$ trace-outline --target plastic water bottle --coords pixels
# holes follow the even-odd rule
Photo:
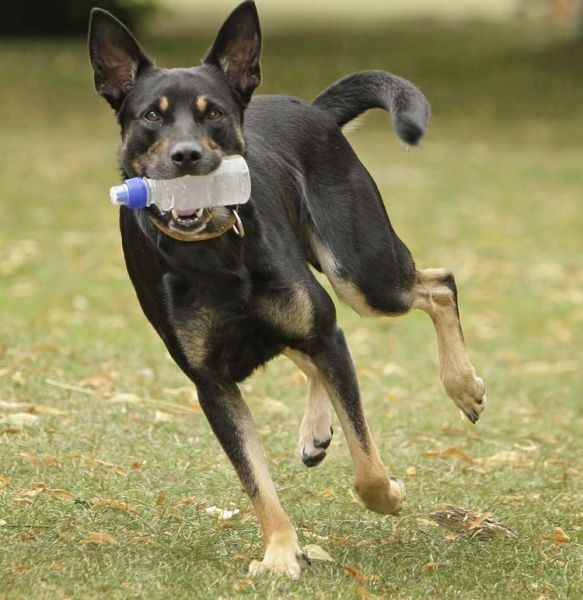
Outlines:
[[[236,155],[225,157],[218,168],[208,175],[194,176],[184,176],[176,178],[160,180],[138,177],[128,179],[121,185],[110,188],[110,197],[112,204],[126,206],[133,209],[141,209],[155,204],[162,211],[174,210],[178,214],[191,214],[198,209],[210,207],[242,204],[250,200],[251,186],[248,166],[242,156]]]

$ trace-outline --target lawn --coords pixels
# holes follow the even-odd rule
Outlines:
[[[298,583],[276,578],[248,579],[247,564],[262,554],[258,528],[246,496],[199,409],[193,388],[173,363],[141,313],[123,265],[115,210],[109,206],[107,190],[118,178],[115,156],[118,133],[108,107],[94,95],[84,42],[1,42],[0,55],[3,157],[0,196],[0,598],[422,598],[580,598],[582,590],[582,388],[580,358],[583,324],[583,262],[581,201],[583,185],[583,52],[565,34],[531,27],[400,22],[339,33],[325,28],[266,34],[263,93],[289,93],[310,99],[340,75],[359,69],[384,68],[412,79],[434,104],[429,136],[419,150],[403,152],[385,114],[371,114],[349,138],[379,184],[397,231],[410,246],[420,267],[450,267],[457,275],[466,338],[474,364],[487,383],[489,406],[476,426],[466,423],[442,390],[437,373],[437,349],[430,320],[422,312],[397,319],[363,319],[339,305],[339,318],[353,353],[371,426],[390,472],[406,480],[409,495],[399,518],[383,517],[366,511],[354,497],[349,455],[339,427],[323,465],[309,471],[301,464],[296,447],[306,385],[293,364],[279,358],[241,386],[255,417],[283,503],[296,525],[302,546],[319,546],[332,560],[315,560]],[[484,541],[455,535],[434,523],[428,514],[443,502],[490,514],[517,534]],[[162,65],[196,64],[210,40],[207,36],[152,38],[143,43]],[[220,520],[213,508],[240,510],[232,519]]]

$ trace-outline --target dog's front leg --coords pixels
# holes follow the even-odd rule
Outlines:
[[[251,414],[235,383],[218,383],[212,379],[197,383],[200,403],[213,430],[235,469],[255,508],[262,531],[266,550],[263,561],[252,561],[249,570],[252,575],[273,572],[287,575],[294,579],[299,578],[302,568],[309,562],[300,550],[296,533],[290,520],[282,507],[271,479],[261,445],[257,435]]]

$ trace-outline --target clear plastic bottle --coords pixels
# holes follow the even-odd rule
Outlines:
[[[142,177],[127,179],[123,184],[110,188],[110,197],[112,204],[125,206],[135,209],[139,209],[154,205],[163,211],[173,210],[180,214],[191,214],[197,209],[216,206],[236,205],[245,203],[250,199],[251,187],[248,165],[242,156],[234,155],[223,158],[219,167],[208,175],[198,176],[185,176],[171,179],[159,180]]]

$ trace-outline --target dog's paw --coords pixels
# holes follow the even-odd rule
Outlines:
[[[329,446],[331,442],[333,433],[331,410],[313,415],[306,413],[300,427],[300,437],[299,444],[301,460],[308,467],[312,467],[317,465],[326,457],[326,450]]]
[[[485,408],[486,402],[485,385],[482,379],[476,376],[473,370],[467,372],[458,374],[454,377],[451,376],[443,378],[443,382],[446,392],[463,413],[472,423],[476,423]]]
[[[355,486],[357,492],[367,509],[382,514],[398,515],[406,496],[404,483],[396,478],[383,476],[378,478],[357,482]]]
[[[267,549],[263,561],[253,560],[249,567],[249,575],[256,576],[269,574],[280,575],[285,575],[294,580],[299,579],[303,569],[311,563],[308,558],[295,543],[287,545],[270,545]]]

